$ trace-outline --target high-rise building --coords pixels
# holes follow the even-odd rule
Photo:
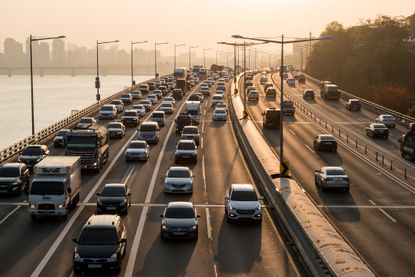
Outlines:
[[[52,64],[54,65],[63,66],[65,63],[66,62],[65,43],[62,39],[55,39],[57,40],[53,40],[52,47]]]
[[[4,42],[4,61],[6,66],[17,67],[19,67],[23,65],[23,58],[24,60],[23,51],[23,45],[12,38],[6,38]]]
[[[37,50],[35,54],[34,52],[34,56],[37,57],[38,61],[40,66],[46,66],[50,64],[50,58],[49,47],[49,43],[47,42],[40,42]]]

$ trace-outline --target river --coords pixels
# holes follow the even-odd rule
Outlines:
[[[33,84],[34,90],[35,133],[46,127],[70,115],[72,110],[80,110],[96,102],[96,90],[94,86],[95,76],[43,76],[45,77],[34,76]],[[0,149],[3,149],[24,138],[31,135],[31,113],[30,90],[30,76],[23,75],[10,77],[4,76],[0,76]],[[102,99],[115,93],[130,85],[131,81],[131,76],[106,76],[100,77],[101,83],[100,95]],[[150,76],[135,76],[136,82],[141,82],[153,78]]]

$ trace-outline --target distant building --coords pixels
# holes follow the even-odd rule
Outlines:
[[[65,42],[61,39],[55,39],[57,40],[53,40],[52,47],[52,64],[57,66],[61,66],[65,65],[66,61]]]
[[[6,38],[4,41],[4,65],[7,66],[14,67],[18,67],[22,66],[24,57],[23,52],[23,45],[12,38]]]

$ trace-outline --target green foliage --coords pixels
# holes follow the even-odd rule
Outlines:
[[[407,18],[401,17],[377,16],[377,18],[364,20],[358,25],[346,29],[338,22],[333,22],[329,24],[321,35],[330,35],[333,39],[318,42],[314,45],[306,67],[309,74],[320,79],[331,79],[342,88],[367,99],[396,110],[406,113],[409,109],[415,94],[415,47],[405,41],[415,34],[415,14]]]

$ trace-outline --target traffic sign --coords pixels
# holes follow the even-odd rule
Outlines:
[[[280,165],[280,177],[288,177],[289,175],[289,166],[288,162],[281,162]]]

